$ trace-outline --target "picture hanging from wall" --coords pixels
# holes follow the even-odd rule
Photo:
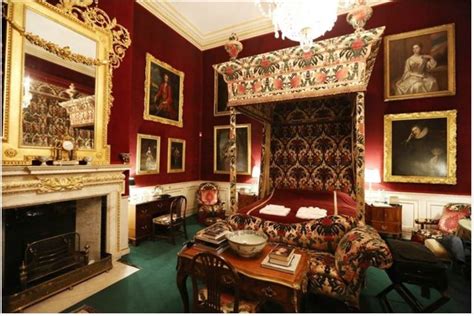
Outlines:
[[[384,182],[400,182],[446,184],[456,184],[456,110],[440,111],[384,115]]]
[[[229,174],[230,166],[229,140],[230,126],[230,125],[223,126],[214,126],[214,173],[221,174]],[[236,147],[237,161],[236,159],[237,174],[246,175],[251,175],[251,124],[242,124],[237,126],[236,131]]]
[[[137,134],[137,143],[136,166],[136,174],[140,175],[143,174],[155,174],[159,173],[160,159],[160,137],[151,135]]]
[[[146,53],[145,94],[145,98],[144,119],[181,127],[183,127],[183,95],[184,73],[161,61],[152,56],[150,53]]]
[[[168,138],[168,152],[167,157],[168,155],[167,173],[176,173],[185,171],[185,162],[186,144],[185,140],[172,138]]]
[[[455,95],[455,49],[454,24],[448,24],[384,37],[385,85],[385,101]]]
[[[214,71],[214,116],[220,116],[229,115],[230,111],[227,106],[228,98],[228,94],[227,85],[224,80],[222,75],[215,70]]]

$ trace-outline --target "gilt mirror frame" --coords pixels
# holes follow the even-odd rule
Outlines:
[[[25,72],[25,45],[27,41],[67,61],[96,67],[95,74],[94,148],[90,149],[78,149],[76,153],[78,161],[90,156],[94,165],[110,164],[110,147],[107,143],[107,127],[113,101],[112,90],[112,79],[113,69],[119,66],[131,41],[128,30],[109,17],[106,12],[94,5],[92,0],[60,0],[56,7],[43,0],[33,1],[8,1],[7,26],[5,57],[5,67],[2,142],[3,140],[2,165],[31,165],[33,160],[40,156],[51,156],[52,147],[35,147],[22,144],[22,116],[23,80]],[[96,57],[92,58],[78,54],[65,47],[48,41],[25,30],[27,10],[31,10],[89,39],[93,40],[96,44]]]

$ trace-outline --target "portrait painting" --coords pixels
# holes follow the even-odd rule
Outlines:
[[[454,24],[448,24],[384,37],[385,85],[384,92],[386,101],[455,95],[455,55]]]
[[[384,115],[384,181],[391,182],[431,183],[448,184],[456,184],[456,109],[447,111],[442,111],[396,114]]]
[[[170,173],[185,172],[185,155],[186,149],[185,144],[186,146],[185,140],[172,138],[168,138],[168,159],[167,172]]]
[[[218,116],[229,115],[230,111],[227,106],[228,99],[228,95],[227,84],[224,80],[222,75],[215,70],[214,71],[214,116]]]
[[[184,73],[159,60],[148,53],[146,55],[146,71],[144,119],[181,127],[183,126],[183,95]]]
[[[214,126],[214,173],[221,174],[229,174],[230,166],[230,154],[229,149],[230,145],[229,138],[230,128],[229,124],[224,126]],[[237,157],[236,162],[237,174],[246,175],[250,175],[251,173],[250,167],[251,163],[251,124],[243,124],[237,125],[236,132],[236,155]]]
[[[160,161],[160,137],[158,136],[141,134],[137,134],[137,143],[136,166],[136,174],[155,174],[159,173]]]

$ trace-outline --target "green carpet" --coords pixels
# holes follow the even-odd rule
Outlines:
[[[91,306],[100,313],[178,313],[183,312],[183,305],[176,284],[176,255],[185,240],[181,237],[177,239],[176,246],[165,240],[155,241],[143,241],[138,247],[130,246],[132,252],[121,260],[141,269],[139,271],[69,308],[65,312],[71,311],[85,305]],[[471,311],[471,293],[470,282],[462,274],[449,271],[449,293],[451,300],[436,311],[447,313],[466,313]],[[375,296],[391,283],[386,273],[382,270],[371,268],[367,271],[367,281],[361,295],[361,312],[383,312],[380,302]],[[343,303],[324,297],[320,297],[310,294],[306,302],[306,312],[348,312]],[[411,312],[409,307],[396,292],[392,291],[388,297],[395,312]],[[187,225],[189,237],[201,228],[194,215],[188,221]],[[424,305],[439,297],[436,291],[432,291],[431,300],[421,299],[419,287],[411,287],[414,293]],[[263,312],[281,312],[279,306],[270,303],[264,307]],[[190,280],[188,278],[188,292],[191,296]]]

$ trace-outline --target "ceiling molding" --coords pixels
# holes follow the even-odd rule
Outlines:
[[[228,26],[212,32],[204,33],[202,32],[173,6],[172,2],[165,0],[137,0],[135,1],[151,13],[183,37],[192,44],[202,51],[222,46],[227,42],[231,33],[237,33],[239,40],[243,40],[270,33],[274,32],[274,28],[270,19],[263,16],[259,18]],[[370,0],[372,6],[375,6],[392,0]],[[346,14],[349,10],[339,10],[338,15]]]

